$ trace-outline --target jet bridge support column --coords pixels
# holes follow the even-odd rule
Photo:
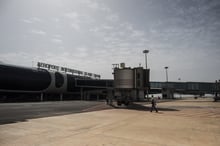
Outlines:
[[[82,101],[83,99],[83,88],[80,88],[80,95]]]
[[[41,103],[43,100],[43,93],[41,93],[40,98]]]
[[[60,101],[63,101],[63,93],[61,93],[60,96]]]

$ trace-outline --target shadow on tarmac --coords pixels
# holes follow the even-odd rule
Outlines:
[[[112,105],[112,107],[116,108],[117,109],[126,109],[130,110],[145,111],[150,111],[151,109],[151,105],[147,106],[142,105],[140,104],[134,103],[128,106],[124,106],[120,107]],[[177,109],[167,108],[163,108],[157,107],[158,111],[181,111]]]
[[[30,119],[42,118],[49,117],[66,115],[73,114],[89,112],[96,111],[104,110],[108,109],[112,109],[112,107],[106,105],[102,102],[78,102],[74,101],[76,102],[67,102],[63,104],[62,102],[57,102],[29,103],[18,103],[8,104],[0,104],[0,125],[16,123],[21,122],[26,122]]]
[[[194,99],[196,100],[188,100],[190,101],[185,100],[180,102],[186,102],[187,103],[192,102],[190,103],[197,102],[199,103],[200,101],[202,103],[206,102],[209,103],[214,101],[212,100],[200,100]]]
[[[140,103],[134,103],[128,106],[123,106],[107,105],[103,102],[96,103],[92,104],[92,102],[86,102],[88,103],[81,102],[77,102],[76,104],[72,104],[75,102],[69,103],[71,104],[62,105],[62,101],[60,104],[59,102],[55,103],[51,102],[52,103],[36,103],[32,104],[26,103],[25,105],[21,104],[17,104],[5,106],[0,106],[0,125],[9,124],[20,122],[26,122],[30,119],[41,118],[48,117],[65,115],[72,114],[87,112],[98,111],[102,110],[115,109],[123,109],[132,110],[143,111],[147,111],[149,112],[151,108],[151,105],[145,106]],[[161,111],[178,111],[180,110],[168,108],[162,108],[158,107],[159,114],[163,112]]]

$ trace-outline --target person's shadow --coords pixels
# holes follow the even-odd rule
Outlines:
[[[133,103],[127,106],[115,106],[113,105],[114,108],[121,109],[135,110],[140,111],[150,111],[151,109],[151,104],[147,105],[148,106],[136,103]],[[164,110],[165,111],[180,111],[177,109],[169,108],[165,108],[157,107],[157,108],[159,112],[158,113],[162,114]]]

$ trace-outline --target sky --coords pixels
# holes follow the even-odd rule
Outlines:
[[[3,63],[29,67],[36,66],[37,62],[43,62],[93,73],[100,74],[102,79],[112,79],[112,64],[117,64],[124,62],[127,67],[136,67],[141,66],[145,67],[145,60],[143,50],[149,50],[147,57],[147,64],[150,69],[150,81],[166,81],[165,65],[168,67],[168,80],[174,82],[178,81],[185,82],[213,82],[220,79],[220,0],[0,0],[0,62]]]

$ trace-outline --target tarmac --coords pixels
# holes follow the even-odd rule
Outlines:
[[[128,107],[116,108],[110,107],[106,109],[107,105],[103,102],[84,109],[79,113],[72,113],[49,117],[31,118],[21,122],[17,121],[13,123],[0,124],[0,146],[62,146],[141,146],[220,146],[220,102],[213,102],[213,99],[209,98],[205,98],[193,99],[178,100],[158,103],[159,112],[150,112],[150,103],[138,103]]]

